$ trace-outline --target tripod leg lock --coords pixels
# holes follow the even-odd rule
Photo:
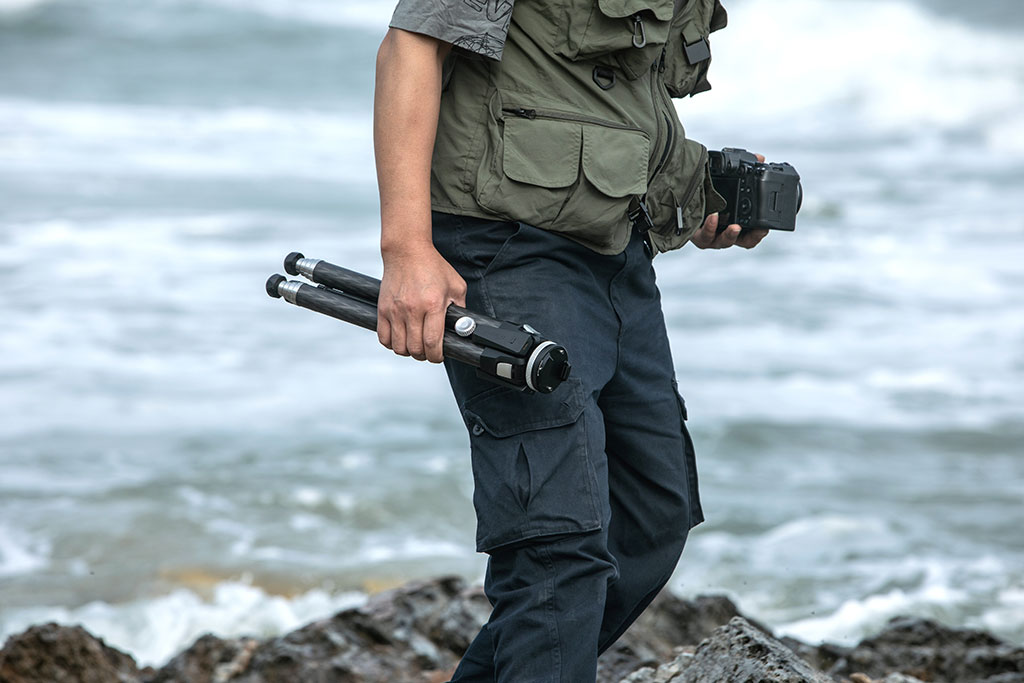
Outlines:
[[[526,382],[526,359],[510,355],[491,348],[485,348],[480,357],[480,363],[477,373],[480,377],[532,393]]]

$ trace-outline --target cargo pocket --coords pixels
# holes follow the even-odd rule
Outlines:
[[[707,74],[711,59],[709,35],[726,26],[727,13],[718,0],[691,0],[673,19],[666,44],[663,78],[672,97],[678,98],[694,95],[710,89]]]
[[[482,168],[478,177],[478,204],[497,215],[570,236],[603,253],[618,253],[629,240],[628,209],[633,196],[643,195],[647,190],[647,168],[650,146],[649,136],[640,129],[579,114],[518,107],[504,108],[505,117],[499,124],[493,159]]]
[[[722,210],[725,206],[725,200],[714,190],[711,180],[706,148],[698,142],[684,138],[675,148],[673,153],[664,167],[652,182],[647,195],[647,205],[655,227],[650,232],[651,241],[657,252],[669,251],[683,246],[702,225],[707,215]]]
[[[536,537],[593,531],[601,526],[596,494],[596,476],[588,455],[582,386],[579,379],[571,378],[550,395],[527,394],[503,387],[489,389],[467,401],[463,408],[463,415],[470,433],[474,482],[473,500],[478,522],[476,544],[478,552],[487,552],[502,546]]]
[[[687,414],[684,400],[678,390],[677,381],[673,379],[672,384],[679,408],[680,421],[684,446],[683,456],[685,463],[688,491],[689,511],[689,528],[693,528],[705,520],[700,499],[694,444],[686,426]]]

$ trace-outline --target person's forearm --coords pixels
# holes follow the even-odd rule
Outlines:
[[[392,28],[385,38],[378,53],[374,122],[374,142],[381,203],[381,247],[384,269],[378,303],[378,338],[383,345],[398,354],[435,362],[442,361],[445,312],[450,303],[465,304],[466,283],[433,246],[430,193],[430,169],[438,122],[443,61],[450,47],[446,42]]]
[[[431,245],[430,222],[430,168],[438,118],[443,60],[450,48],[448,44],[429,37],[391,28],[381,45],[377,59],[374,117],[374,145],[381,206],[381,252],[422,248]]]

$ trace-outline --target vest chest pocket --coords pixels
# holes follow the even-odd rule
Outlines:
[[[646,47],[665,44],[669,31],[669,23],[673,15],[673,0],[566,0],[567,20],[564,24],[565,45],[559,52],[571,60],[590,59],[625,50],[641,50]]]
[[[641,130],[574,114],[509,107],[498,133],[493,158],[483,164],[478,177],[477,201],[483,208],[500,216],[571,236],[602,253],[618,253],[629,240],[628,208],[632,197],[647,192],[647,169],[650,147],[650,138]]]

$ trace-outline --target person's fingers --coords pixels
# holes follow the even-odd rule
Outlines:
[[[741,227],[737,224],[732,224],[719,234],[713,246],[720,249],[728,248],[734,245],[741,231]]]
[[[719,214],[717,213],[710,214],[706,219],[702,228],[705,236],[713,240],[717,233],[719,221]]]
[[[422,336],[425,358],[432,363],[439,363],[443,361],[443,341],[445,317],[446,310],[428,312],[423,321]]]
[[[415,315],[406,316],[405,323],[406,336],[405,341],[408,354],[415,359],[421,361],[426,359],[423,341],[423,317]]]
[[[755,157],[757,158],[760,163],[764,163],[766,161],[766,157],[764,155],[758,154],[755,153]]]
[[[455,286],[451,288],[450,292],[451,298],[451,302],[463,308],[466,306],[466,300],[467,286],[465,280],[459,277]]]
[[[701,249],[707,249],[712,245],[716,236],[718,221],[718,214],[715,213],[708,216],[700,229],[689,239],[695,246]]]
[[[392,347],[392,330],[390,322],[385,316],[383,312],[379,310],[378,312],[377,333],[379,342],[386,348],[391,349]]]
[[[405,356],[409,355],[407,340],[408,335],[405,323],[401,318],[391,320],[392,343],[390,348],[398,355]]]
[[[737,245],[746,249],[750,249],[756,246],[770,232],[766,229],[750,229],[742,232],[737,240]]]

